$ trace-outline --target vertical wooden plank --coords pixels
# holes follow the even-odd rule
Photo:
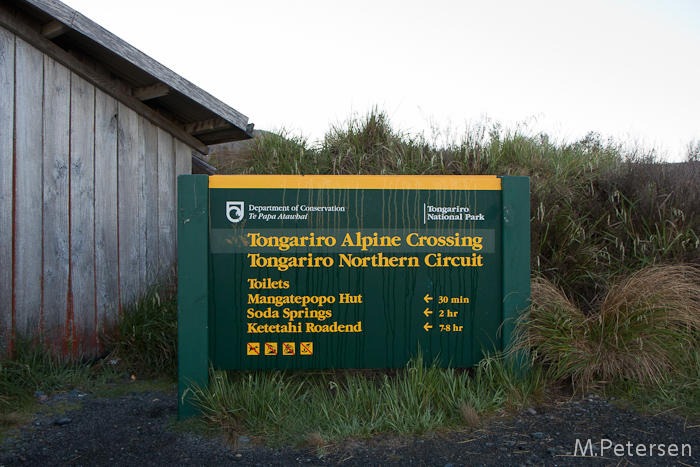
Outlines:
[[[112,323],[119,310],[119,267],[118,234],[117,176],[118,172],[117,155],[118,105],[115,99],[103,92],[96,90],[95,109],[95,271],[96,293],[96,320],[99,326],[106,326]]]
[[[15,41],[14,36],[4,29],[0,27],[0,97],[0,162],[0,226],[0,291],[0,350],[9,350],[12,325],[12,269],[13,258],[12,235],[13,187],[14,162],[13,157],[14,110]]]
[[[158,281],[161,276],[159,260],[159,215],[158,202],[159,198],[158,185],[158,155],[159,133],[157,127],[144,119],[140,119],[143,123],[145,148],[144,161],[145,166],[144,187],[143,193],[145,197],[146,217],[146,252],[147,280],[150,282]]]
[[[15,106],[15,195],[13,231],[14,253],[14,324],[16,333],[21,336],[34,337],[39,330],[41,313],[42,261],[42,161],[43,54],[17,37],[16,42]]]
[[[70,337],[78,344],[71,349],[74,353],[81,354],[96,350],[95,301],[94,234],[94,110],[95,88],[90,83],[73,73],[71,79],[70,150],[71,154],[70,175],[71,289],[73,307],[69,327]]]
[[[71,82],[70,71],[49,57],[44,56],[44,111],[43,122],[44,130],[43,153],[44,164],[43,181],[44,188],[43,200],[43,327],[45,342],[52,346],[62,342],[68,301],[70,231],[69,218],[69,141],[70,121],[67,117],[70,113],[70,91]]]
[[[155,173],[157,177],[157,147],[158,141],[156,126],[140,116],[139,121],[139,135],[141,151],[140,159],[141,175],[139,180],[141,184],[140,213],[139,220],[143,233],[143,241],[141,247],[141,265],[140,278],[142,293],[155,279],[155,264],[151,264],[154,251],[157,259],[158,238],[157,231],[157,178],[154,181],[151,174]]]
[[[119,225],[119,268],[121,305],[124,306],[133,301],[139,294],[140,254],[140,246],[143,234],[139,230],[139,221],[138,212],[140,200],[139,165],[140,152],[138,146],[138,115],[120,102],[118,112],[119,127],[118,136],[118,203]]]
[[[137,296],[141,296],[145,292],[146,250],[146,237],[145,224],[146,226],[145,213],[144,173],[145,165],[144,160],[146,147],[144,139],[145,135],[143,123],[144,119],[138,115],[137,120],[136,147],[138,152],[138,156],[136,160],[136,169],[132,175],[134,185],[137,191],[136,196],[137,210],[133,213],[136,217],[136,228],[139,235],[139,240],[136,246],[138,250],[138,261]]]
[[[176,171],[176,175],[191,174],[191,165],[192,149],[184,143],[179,140],[175,140],[176,165],[175,169]],[[174,202],[176,205],[176,200]]]
[[[176,221],[174,201],[176,195],[175,186],[176,182],[175,175],[175,154],[173,137],[160,128],[158,134],[158,187],[159,257],[158,262],[161,275],[159,280],[165,280],[168,274],[174,273],[173,264],[175,258],[176,232]]]

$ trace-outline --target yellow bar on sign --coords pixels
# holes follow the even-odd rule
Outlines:
[[[501,179],[496,176],[489,175],[473,176],[445,175],[395,175],[391,176],[381,175],[214,175],[209,177],[209,189],[226,188],[296,189],[375,189],[382,190],[386,189],[421,190],[501,190]]]

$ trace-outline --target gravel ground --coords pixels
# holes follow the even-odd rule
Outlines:
[[[377,436],[370,440],[354,440],[324,447],[322,456],[313,448],[275,450],[254,445],[242,437],[237,449],[230,449],[219,441],[171,431],[170,421],[177,411],[176,395],[159,392],[147,392],[109,399],[93,397],[75,391],[45,401],[46,411],[40,412],[30,424],[11,434],[3,443],[0,452],[0,466],[332,466],[431,466],[446,467],[469,466],[700,466],[700,423],[672,414],[644,415],[594,396],[583,399],[568,399],[524,410],[514,416],[497,416],[481,421],[478,428],[446,434],[404,438]],[[60,402],[68,402],[72,409],[58,415],[50,408]],[[586,449],[589,438],[592,444]]]

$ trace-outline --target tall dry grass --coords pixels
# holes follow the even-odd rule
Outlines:
[[[563,291],[544,278],[538,278],[533,282],[530,312],[519,321],[519,349],[530,349],[533,358],[543,363],[550,377],[556,380],[569,380],[582,390],[621,380],[630,380],[645,384],[660,384],[668,378],[685,371],[686,367],[698,353],[698,338],[700,334],[700,268],[684,265],[647,267],[611,286],[599,308],[589,314],[584,313]]]

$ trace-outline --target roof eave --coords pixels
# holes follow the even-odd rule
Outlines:
[[[159,92],[170,93],[167,101],[178,103],[179,117],[175,123],[182,127],[184,132],[206,145],[249,139],[253,137],[252,128],[247,117],[172,71],[70,7],[56,0],[16,0],[16,3],[25,3],[40,11],[54,19],[53,23],[45,25],[43,33],[50,40],[68,33],[73,38],[89,41],[81,44],[87,49],[103,50],[114,68],[121,69],[124,80],[142,81],[144,76],[142,72],[151,77],[153,81],[145,91],[141,88],[132,90],[135,96],[139,92]],[[136,97],[144,104],[157,110],[159,95],[150,94]],[[130,70],[139,70],[139,76],[129,75]],[[187,118],[182,117],[189,112],[193,113]]]

